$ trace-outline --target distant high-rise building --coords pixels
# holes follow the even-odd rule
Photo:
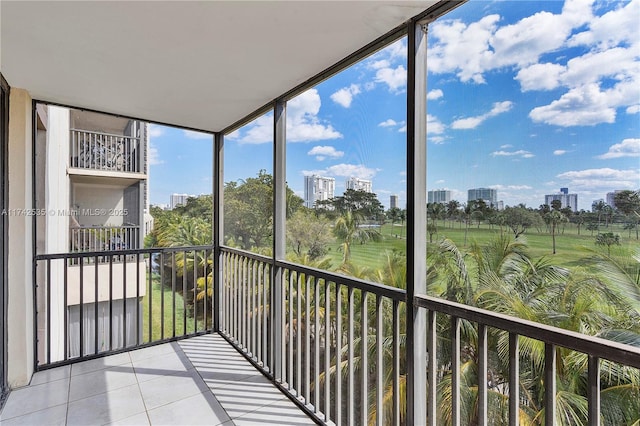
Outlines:
[[[483,200],[488,206],[497,208],[497,190],[489,188],[477,188],[473,189],[468,189],[468,202],[478,200]]]
[[[427,203],[436,203],[445,204],[451,201],[451,191],[449,190],[440,189],[436,190],[428,191],[428,198]]]
[[[559,200],[561,203],[561,208],[570,207],[573,212],[577,212],[578,208],[578,195],[569,193],[568,188],[561,188],[561,192],[554,194],[545,195],[545,204],[550,206],[554,200]]]
[[[390,208],[399,208],[399,196],[397,195],[390,195]]]
[[[351,177],[346,181],[345,186],[346,191],[347,189],[355,190],[360,190],[371,193],[372,192],[372,181],[370,180],[360,179],[355,177]]]
[[[305,206],[309,208],[314,207],[317,201],[325,201],[334,198],[335,186],[335,178],[324,177],[316,175],[305,176],[304,199]]]
[[[180,205],[186,205],[187,199],[190,196],[187,194],[182,194],[173,193],[170,197],[170,202],[169,207],[171,210]]]

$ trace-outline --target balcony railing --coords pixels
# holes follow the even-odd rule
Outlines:
[[[406,291],[226,247],[204,247],[128,250],[37,256],[39,298],[38,325],[43,337],[39,353],[40,368],[217,330],[307,412],[321,422],[342,425],[405,425],[407,404],[412,398],[431,424],[465,424],[470,417],[479,425],[494,424],[496,410],[501,409],[500,424],[519,425],[519,416],[529,408],[526,395],[519,393],[525,379],[536,381],[543,403],[535,408],[546,425],[555,424],[561,390],[556,384],[565,360],[577,360],[585,365],[588,411],[584,416],[589,424],[599,424],[603,384],[617,367],[623,369],[640,369],[640,349],[626,345],[431,297],[417,296],[412,302],[419,311],[426,310],[427,324],[426,338],[425,369],[415,373],[428,379],[426,393],[417,396],[408,381],[408,354],[416,343],[408,340]],[[521,348],[539,345],[543,354],[540,377],[527,377],[519,362],[525,358]],[[491,366],[497,356],[507,360],[506,372],[499,377]],[[490,342],[503,341],[499,354],[488,353]],[[85,259],[107,256],[107,266]],[[135,262],[117,262],[123,256],[133,257]],[[69,259],[81,259],[76,266]]]
[[[70,161],[71,167],[92,170],[137,173],[142,173],[141,150],[140,138],[74,129],[73,129],[70,132]]]
[[[38,342],[38,369],[47,368],[184,337],[198,335],[212,330],[213,318],[210,281],[212,254],[211,246],[105,251],[80,253],[44,254],[35,256],[37,275],[37,304],[41,307],[37,312]]]
[[[70,250],[72,253],[91,252],[96,252],[114,250],[128,250],[140,248],[140,226],[96,226],[92,227],[70,227]]]

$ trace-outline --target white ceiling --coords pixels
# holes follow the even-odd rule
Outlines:
[[[28,89],[32,98],[209,131],[220,131],[433,5],[438,1],[261,1],[157,2],[153,1],[115,2],[76,1],[66,2],[4,0],[0,3],[1,71],[11,87]]]

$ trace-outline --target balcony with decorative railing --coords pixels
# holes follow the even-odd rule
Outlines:
[[[76,129],[70,129],[70,167],[76,169],[111,172],[134,173],[144,173],[142,158],[142,146],[140,138],[122,135]]]

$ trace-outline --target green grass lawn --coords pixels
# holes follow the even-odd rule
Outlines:
[[[586,253],[580,248],[585,247],[606,253],[606,247],[599,247],[595,245],[595,232],[587,231],[583,225],[579,235],[576,225],[568,224],[556,237],[556,254],[552,254],[552,237],[550,233],[539,233],[535,230],[529,229],[524,235],[531,254],[535,258],[546,256],[554,260],[557,264],[570,267],[578,265]],[[358,265],[374,268],[380,267],[384,261],[387,251],[395,249],[402,251],[406,251],[406,226],[387,223],[381,229],[384,241],[361,244],[357,243],[352,246],[352,262]],[[465,246],[465,229],[457,223],[446,222],[444,226],[442,221],[438,221],[438,233],[433,237],[434,244],[444,238],[448,238],[455,242],[457,246],[463,250],[474,242],[483,245],[500,235],[500,227],[481,224],[479,229],[475,223],[468,230]],[[612,252],[624,249],[636,249],[640,247],[640,241],[635,239],[635,234],[630,238],[627,230],[616,224],[607,228],[603,227],[600,232],[612,232],[620,235],[621,247],[612,247]],[[331,260],[332,268],[337,268],[342,262],[343,254],[337,241],[329,245],[329,251],[327,255]],[[502,230],[513,238],[513,234],[507,227]]]
[[[160,285],[160,277],[154,273],[152,280],[152,288],[149,290],[149,281],[147,276],[147,294],[143,299],[142,307],[143,323],[143,340],[145,343],[173,337],[174,333],[173,296],[171,288],[165,287],[163,290]],[[178,336],[184,334],[184,302],[181,294],[175,292],[175,335]],[[192,333],[194,330],[194,320],[188,314],[186,319],[187,333]],[[151,338],[149,338],[149,301],[151,298],[151,325],[152,329]],[[162,309],[162,303],[164,293],[164,313]],[[164,325],[164,334],[162,334],[162,325]],[[203,325],[199,323],[199,329]]]

